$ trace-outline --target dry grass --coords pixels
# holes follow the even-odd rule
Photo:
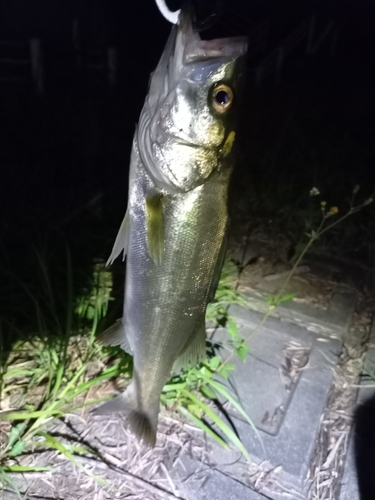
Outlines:
[[[364,356],[367,348],[373,311],[373,297],[365,297],[361,296],[348,335],[344,342],[344,347],[339,364],[336,369],[334,383],[329,398],[326,409],[321,418],[319,434],[309,473],[310,495],[311,500],[337,500],[340,492],[341,482],[352,422],[357,392],[356,384],[358,383],[363,365]]]
[[[145,449],[132,437],[121,419],[108,417],[82,417],[77,414],[71,414],[50,426],[49,431],[63,443],[86,444],[99,454],[75,455],[76,461],[89,471],[90,475],[85,474],[81,469],[56,452],[44,451],[22,458],[22,465],[47,465],[53,467],[54,473],[32,474],[25,474],[18,480],[13,476],[21,491],[29,497],[62,498],[66,500],[89,499],[130,498],[136,500],[172,500],[183,497],[187,488],[197,487],[206,480],[211,470],[208,447],[203,433],[163,415],[160,424],[157,445],[154,449]],[[185,463],[187,457],[200,458],[201,468],[191,471]],[[94,476],[101,478],[107,484],[99,484]]]

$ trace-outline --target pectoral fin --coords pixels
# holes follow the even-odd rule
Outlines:
[[[228,156],[230,153],[232,149],[233,144],[235,139],[235,132],[233,131],[231,131],[228,135],[222,149],[222,153],[224,157]]]
[[[125,333],[124,326],[121,319],[119,319],[113,325],[108,328],[98,336],[96,340],[106,346],[120,346],[123,350],[129,354],[133,354],[132,350]]]
[[[177,372],[186,367],[190,365],[193,366],[207,358],[206,341],[205,317],[206,316],[202,315],[197,328],[193,334],[192,339],[188,344],[183,352],[177,359],[174,364],[173,369],[174,372]]]
[[[146,198],[146,219],[147,243],[149,254],[156,264],[160,264],[161,263],[164,250],[164,225],[163,202],[163,196],[158,194],[153,196]]]
[[[120,254],[123,250],[123,261],[128,250],[130,227],[130,221],[129,208],[128,208],[125,215],[117,235],[111,254],[106,263],[107,266],[113,263],[113,262]]]

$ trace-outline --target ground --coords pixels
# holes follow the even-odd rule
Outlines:
[[[289,241],[274,240],[260,231],[245,238],[247,246],[238,243],[238,237],[234,234],[229,245],[228,255],[242,264],[242,273],[232,282],[249,302],[246,307],[233,306],[230,311],[239,327],[239,333],[250,347],[250,354],[245,361],[235,360],[237,368],[229,380],[229,386],[260,431],[258,436],[229,404],[224,405],[252,459],[248,464],[237,450],[225,451],[195,427],[177,417],[175,413],[163,409],[160,421],[157,445],[153,450],[144,450],[128,432],[124,421],[114,416],[92,416],[87,409],[75,411],[47,424],[48,431],[68,447],[88,445],[97,453],[76,452],[73,463],[63,454],[40,449],[19,459],[18,464],[54,467],[54,472],[26,473],[12,478],[26,498],[51,499],[118,498],[151,499],[248,498],[256,500],[285,498],[323,500],[338,499],[356,396],[356,385],[359,381],[370,330],[373,305],[369,292],[358,286],[361,266],[353,273],[354,262],[348,264],[338,260],[333,264],[323,263],[316,255],[308,257],[300,266],[284,293],[295,292],[294,299],[276,309],[259,331],[253,332],[267,305],[265,297],[276,293],[291,268],[287,258]],[[104,397],[123,389],[127,381],[114,382],[110,380],[81,396],[87,400]],[[19,407],[23,398],[22,381],[18,379],[14,388],[8,388],[8,397],[2,400],[2,410]],[[208,329],[208,336],[225,346],[229,340],[224,329]],[[101,362],[91,361],[87,376],[94,376],[102,370]],[[38,404],[38,387],[27,395],[28,403]],[[16,498],[9,488],[3,495],[6,500]],[[77,344],[84,351],[84,339],[77,339]],[[3,442],[8,424],[2,424]],[[16,358],[14,364],[21,365]]]

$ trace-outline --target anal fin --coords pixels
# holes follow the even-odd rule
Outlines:
[[[119,319],[112,325],[99,335],[96,340],[106,346],[119,346],[126,352],[132,355],[132,350],[126,336],[122,319]]]
[[[191,340],[185,348],[182,354],[178,357],[173,366],[173,371],[177,372],[189,366],[193,366],[203,361],[207,358],[206,337],[205,316],[203,315],[195,331],[191,337]]]

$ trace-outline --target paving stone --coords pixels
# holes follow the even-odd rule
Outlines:
[[[267,497],[253,490],[241,482],[215,469],[202,470],[202,474],[199,479],[199,471],[202,467],[199,462],[185,455],[182,460],[183,466],[177,467],[172,475],[174,483],[179,485],[178,491],[180,496],[186,500],[267,500]],[[198,477],[194,482],[190,480],[185,482],[181,481],[181,478],[190,477],[195,473]]]
[[[294,342],[310,350],[314,340],[313,336],[306,330],[290,323],[281,321],[275,318],[268,318],[265,324],[253,334],[254,329],[258,324],[262,316],[252,311],[243,310],[240,312],[238,308],[230,312],[235,316],[236,320],[241,313],[241,320],[236,322],[240,324],[239,334],[242,338],[246,338],[250,336],[249,345],[251,354],[255,357],[279,369],[281,363],[285,358],[284,350]]]
[[[294,487],[297,499],[302,492],[320,422],[333,379],[334,371],[342,345],[339,340],[327,337],[319,338],[316,334],[296,325],[283,322],[275,318],[269,318],[263,327],[249,339],[250,353],[245,361],[233,357],[236,368],[229,380],[231,389],[238,397],[242,405],[259,430],[266,452],[264,456],[261,444],[255,433],[247,422],[234,411],[230,412],[241,440],[251,456],[258,463],[265,459],[275,467],[281,466],[280,482]],[[231,309],[237,323],[242,323],[239,333],[244,339],[260,321],[263,315],[241,308]],[[288,353],[305,354],[306,359],[300,358],[302,366],[293,370],[293,366],[285,366],[287,358],[292,363],[293,358],[288,358]],[[222,343],[228,335],[218,329],[213,338]],[[288,378],[284,373],[286,367],[291,372],[288,386]],[[231,474],[236,472],[225,467],[225,472]],[[279,498],[269,492],[269,498]]]
[[[284,470],[296,478],[296,484],[301,484],[306,475],[312,450],[315,444],[315,437],[319,427],[320,417],[323,411],[330,388],[334,372],[330,369],[324,369],[319,360],[321,356],[317,350],[313,350],[310,354],[309,363],[310,367],[302,372],[299,379],[291,401],[284,416],[283,421],[277,436],[262,435],[268,458],[275,466],[281,465]],[[251,447],[258,456],[260,451],[258,442],[254,440],[248,429],[245,431],[244,425],[241,425],[242,429],[238,429],[241,436],[244,436],[244,443],[251,454]]]
[[[196,495],[190,495],[186,498],[193,500],[239,500],[266,500],[266,497],[252,490],[241,483],[217,471],[216,470],[205,484],[202,489],[199,490]]]
[[[311,331],[332,336],[336,336],[342,339],[346,332],[351,318],[354,311],[357,295],[355,291],[348,290],[337,292],[332,299],[330,307],[326,310],[320,309],[307,304],[293,301],[284,303],[275,309],[272,314],[275,317],[282,318],[296,324],[304,327]],[[244,294],[248,302],[248,307],[258,312],[264,313],[268,307],[265,297],[259,292],[245,292]],[[239,306],[232,306],[230,310],[238,312]]]
[[[257,428],[274,435],[278,432],[287,407],[290,399],[290,394],[284,388],[278,369],[250,355],[246,361],[242,363],[236,363],[236,376],[230,378],[231,386],[231,392],[235,394],[242,407],[248,415],[251,415],[251,419]],[[238,419],[243,420],[236,410],[232,409],[229,414]]]

